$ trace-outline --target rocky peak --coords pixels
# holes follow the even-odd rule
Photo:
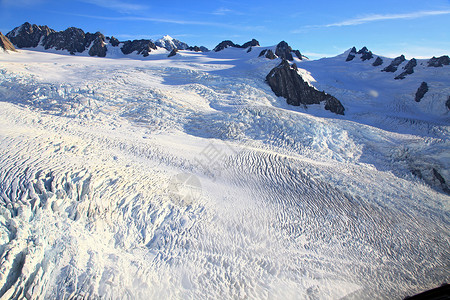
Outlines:
[[[433,56],[428,62],[428,67],[441,67],[444,65],[448,65],[450,64],[450,60],[449,56],[445,55],[438,58],[437,58]]]
[[[188,48],[190,46],[189,45],[176,39],[175,39],[168,35],[166,35],[163,37],[155,41],[155,45],[167,49],[165,50],[171,51],[174,49],[180,50],[184,50]]]
[[[105,39],[104,35],[98,32],[94,35],[96,36],[93,42],[92,41],[92,45],[89,50],[89,55],[92,56],[105,57],[106,55],[107,50],[106,46]]]
[[[407,75],[415,73],[414,72],[414,67],[417,66],[417,62],[415,58],[413,58],[402,68],[406,71],[403,72],[399,75],[394,78],[395,79],[404,79]]]
[[[340,102],[334,97],[324,92],[321,92],[308,84],[297,72],[297,66],[292,67],[287,60],[283,59],[281,63],[270,71],[270,73],[266,76],[266,80],[274,93],[278,96],[286,98],[288,104],[295,106],[313,104],[318,104],[325,101],[325,109],[329,110],[337,114],[344,114],[344,108]]]
[[[228,40],[223,41],[216,46],[213,50],[214,52],[218,52],[224,50],[224,49],[229,47],[240,48],[246,48],[255,46],[259,46],[259,42],[255,39],[252,39],[252,40],[245,43],[242,46],[238,44],[233,43],[232,41]]]
[[[74,27],[70,27],[65,30],[58,32],[54,32],[43,39],[42,44],[45,49],[55,48],[57,50],[67,50],[70,54],[81,53],[85,51],[87,46],[93,41],[91,39],[87,45],[85,38],[86,36],[83,30]]]
[[[229,47],[241,48],[240,47],[238,44],[236,44],[229,40],[226,40],[221,42],[213,49],[214,52],[218,52],[223,50]]]
[[[21,48],[33,48],[38,46],[42,38],[47,38],[50,34],[55,33],[55,31],[46,26],[40,26],[26,22],[20,26],[15,28],[6,35],[6,36],[16,47]]]
[[[6,36],[4,36],[0,31],[0,50],[8,51],[12,51],[16,52],[17,51],[13,45]]]
[[[275,54],[276,55],[281,58],[286,60],[293,61],[293,57],[291,53],[293,51],[291,47],[285,41],[281,41],[276,47]]]
[[[401,55],[393,60],[390,65],[383,69],[382,72],[392,72],[392,73],[397,71],[399,65],[406,60],[404,55]]]
[[[260,46],[259,42],[256,39],[252,39],[252,40],[245,43],[241,46],[239,47],[243,48],[246,48],[251,47]]]
[[[369,60],[373,58],[373,54],[372,52],[368,50],[366,46],[365,46],[358,51],[357,51],[355,47],[352,47],[346,59],[347,63],[348,61],[352,61],[355,58],[357,54],[361,55],[361,59],[362,61]]]
[[[113,36],[109,39],[110,44],[114,47],[118,46],[120,43],[118,39]]]
[[[155,44],[150,40],[141,39],[141,40],[126,41],[122,47],[121,48],[122,53],[127,54],[129,54],[137,50],[137,54],[141,54],[145,57],[147,57],[152,50],[156,50],[157,48]]]
[[[357,53],[357,51],[355,47],[352,47],[346,59],[346,62],[351,61],[354,59]]]

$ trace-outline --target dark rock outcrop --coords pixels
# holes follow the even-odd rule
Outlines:
[[[262,50],[258,56],[259,57],[264,56],[266,54],[267,50],[268,49],[263,49],[265,50]]]
[[[433,175],[435,179],[439,182],[441,187],[445,193],[450,193],[450,188],[448,187],[446,182],[443,176],[434,168],[433,169]]]
[[[198,52],[202,52],[201,48],[197,46],[189,46],[186,50]]]
[[[226,48],[231,47],[238,48],[242,48],[244,49],[249,47],[260,46],[259,42],[255,39],[252,39],[252,40],[245,43],[242,46],[238,44],[233,43],[232,41],[228,40],[223,41],[216,46],[213,50],[213,51],[218,52],[223,50]]]
[[[447,109],[449,109],[450,111],[450,95],[447,100],[445,106],[446,104]]]
[[[272,50],[268,49],[270,50],[267,50],[265,57],[271,60],[275,59],[277,58],[275,54],[274,54]]]
[[[99,32],[99,34],[95,40],[93,41],[92,45],[89,50],[89,55],[92,56],[105,57],[106,55],[107,50],[105,40],[105,38],[102,33],[101,35]]]
[[[15,52],[17,51],[13,45],[6,36],[4,36],[0,31],[0,50],[11,51]]]
[[[80,53],[89,49],[89,54],[93,56],[106,56],[105,37],[99,32],[93,34],[91,33],[86,33],[79,28],[71,27],[63,31],[57,32],[45,26],[32,25],[27,22],[8,33],[9,36],[12,43],[17,45],[19,48],[43,46],[45,49],[66,50],[71,54]],[[90,49],[92,46],[94,49]]]
[[[352,48],[349,53],[346,59],[346,62],[351,61],[354,59],[357,53],[357,51],[355,47],[352,47]]]
[[[61,32],[56,32],[44,38],[42,43],[45,49],[55,48],[57,50],[68,50],[72,55],[76,52],[83,52],[85,49],[84,40],[85,36],[84,32],[80,29],[73,27],[71,27]]]
[[[141,40],[126,41],[122,47],[121,48],[122,53],[126,55],[131,53],[135,51],[138,53],[136,54],[141,54],[145,57],[147,57],[152,50],[156,50],[157,48],[155,44],[150,40],[141,39]]]
[[[259,42],[255,39],[252,39],[252,40],[245,43],[241,46],[240,47],[245,49],[246,48],[251,47],[260,46]]]
[[[445,55],[438,58],[437,58],[433,56],[428,62],[428,67],[441,67],[444,65],[448,65],[450,64],[450,60],[449,56]]]
[[[396,72],[398,68],[399,65],[406,60],[404,56],[405,55],[401,55],[393,60],[390,65],[383,69],[382,72]]]
[[[372,59],[373,57],[373,55],[371,51],[370,51],[366,53],[365,53],[361,56],[361,60],[363,61]]]
[[[20,26],[15,28],[5,36],[18,48],[33,48],[38,46],[42,38],[47,38],[50,34],[55,33],[55,31],[46,26],[40,26],[26,22]]]
[[[414,67],[417,66],[417,62],[415,58],[413,58],[402,68],[406,71],[403,72],[399,75],[394,78],[394,79],[398,80],[399,79],[404,79],[406,76],[414,73]]]
[[[345,108],[343,106],[339,100],[338,100],[334,97],[328,94],[325,100],[325,109],[337,114],[342,115],[344,115]]]
[[[276,46],[275,55],[281,58],[286,60],[293,61],[293,57],[291,53],[293,51],[291,47],[284,41],[282,41]]]
[[[298,59],[303,60],[303,57],[300,51],[298,50],[293,50],[292,52],[296,55]]]
[[[223,50],[229,47],[241,48],[240,47],[238,44],[236,44],[229,40],[225,40],[218,44],[213,50],[214,52],[218,52]]]
[[[364,47],[360,49],[360,50],[355,53],[359,54],[363,54],[369,52],[369,51],[365,45]]]
[[[178,49],[171,49],[173,50],[169,53],[168,57],[171,57],[176,55],[178,51]]]
[[[368,48],[364,46],[364,47],[360,49],[357,53],[357,54],[361,54],[361,59],[362,61],[369,60],[373,58],[373,56],[372,52],[367,49]]]
[[[110,44],[114,47],[118,46],[120,43],[118,39],[113,36],[109,39]]]
[[[416,102],[420,102],[421,100],[428,91],[428,84],[426,82],[422,82],[415,95],[415,100]]]
[[[378,56],[372,65],[376,67],[377,66],[379,66],[383,64],[383,60],[379,57]]]
[[[338,114],[344,114],[344,109],[341,103],[337,99],[330,95],[319,91],[305,82],[293,67],[291,67],[287,60],[283,60],[278,66],[272,69],[266,77],[266,80],[274,93],[278,96],[286,98],[288,104],[296,106],[311,104],[318,104],[325,100],[327,109]]]

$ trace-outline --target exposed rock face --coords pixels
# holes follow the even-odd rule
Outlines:
[[[303,57],[300,51],[298,50],[293,50],[293,52],[297,57],[298,58],[301,60],[303,59]]]
[[[213,51],[217,52],[221,51],[226,48],[231,47],[238,48],[242,48],[244,49],[249,47],[260,46],[259,42],[255,39],[252,39],[252,40],[243,44],[242,46],[238,44],[233,43],[232,41],[228,40],[223,41],[216,46],[213,50]]]
[[[66,50],[72,54],[84,52],[92,46],[95,48],[89,51],[89,55],[105,57],[106,53],[105,38],[100,32],[94,34],[85,32],[79,28],[71,27],[63,31],[57,32],[45,26],[32,25],[28,22],[8,33],[11,38],[12,43],[16,44],[19,48],[28,47],[36,47],[41,45],[46,49],[53,48],[57,50]]]
[[[311,104],[318,104],[323,101],[326,101],[326,105],[327,109],[338,114],[344,114],[344,109],[341,103],[335,97],[319,91],[305,82],[295,69],[290,66],[287,60],[283,60],[278,66],[271,70],[266,79],[272,90],[277,95],[286,98],[288,104],[296,106]]]
[[[450,95],[447,100],[445,106],[446,104],[447,109],[449,109],[450,111]]]
[[[55,33],[55,31],[46,26],[31,25],[31,24],[27,22],[22,25],[14,29],[5,36],[17,47],[20,48],[33,48],[38,46],[42,38],[47,38],[50,34]]]
[[[122,53],[126,54],[126,55],[131,53],[137,50],[137,54],[141,54],[145,57],[147,57],[152,50],[156,50],[157,48],[155,44],[150,40],[141,39],[141,40],[126,41],[122,47],[121,48]]]
[[[415,73],[414,72],[414,67],[417,66],[417,62],[415,58],[413,58],[402,68],[406,71],[403,72],[399,75],[394,78],[395,79],[404,79],[407,75]]]
[[[450,192],[450,190],[443,176],[434,168],[433,169],[433,173],[434,179],[436,179],[440,184],[440,185],[444,192],[446,192],[448,195]]]
[[[250,47],[260,46],[259,42],[255,39],[253,39],[250,41],[245,43],[240,47],[243,48],[245,48],[243,49]]]
[[[240,47],[240,46],[236,44],[229,40],[225,40],[218,44],[213,50],[214,52],[218,52],[223,50],[229,47],[241,48]]]
[[[419,103],[424,96],[428,90],[428,86],[426,82],[422,82],[422,83],[418,89],[415,95],[415,101]]]
[[[119,45],[120,43],[118,39],[113,36],[112,36],[109,41],[112,46],[115,47]]]
[[[293,51],[291,47],[284,41],[282,41],[276,46],[275,55],[281,58],[286,60],[293,61],[293,57],[291,53]]]
[[[61,32],[56,32],[44,38],[43,42],[43,46],[47,49],[54,48],[57,50],[68,50],[72,55],[76,52],[82,53],[81,52],[85,51],[85,35],[82,29],[71,27]]]
[[[187,50],[198,52],[202,52],[201,48],[197,46],[191,46],[186,49]]]
[[[449,56],[445,55],[438,58],[434,57],[429,60],[428,63],[428,67],[441,67],[444,65],[448,65],[450,64],[450,60]]]
[[[362,61],[369,60],[373,58],[373,55],[371,51],[366,51],[368,52],[363,53],[361,57],[361,59]]]
[[[261,51],[258,57],[265,56],[267,58],[272,60],[277,58],[277,57],[273,52],[273,51],[269,49],[265,49]]]
[[[352,48],[349,53],[346,59],[346,62],[351,61],[355,58],[357,51],[355,47],[352,47]]]
[[[266,54],[265,57],[271,60],[275,59],[277,58],[275,54],[274,54],[272,50],[268,49]]]
[[[372,52],[367,49],[368,48],[364,46],[364,47],[360,49],[357,53],[357,54],[361,54],[361,59],[362,61],[369,60],[373,58],[373,56]]]
[[[344,115],[345,108],[343,106],[340,102],[339,100],[338,100],[334,97],[328,94],[325,100],[325,109],[337,114],[342,115]]]
[[[92,56],[105,57],[107,52],[106,44],[105,42],[105,38],[102,33],[101,35],[99,32],[99,34],[92,44],[91,48],[89,50],[89,55]]]
[[[1,49],[3,50],[12,51],[16,52],[16,50],[12,43],[9,40],[9,39],[0,32],[0,51]]]
[[[178,51],[178,49],[174,49],[169,53],[168,57],[171,57],[176,55]]]
[[[165,50],[171,51],[174,49],[180,50],[184,50],[188,48],[190,46],[189,45],[167,35],[162,38],[155,41],[155,45],[167,49]]]
[[[379,57],[377,57],[375,61],[372,65],[376,67],[377,66],[379,66],[383,64],[383,60]]]
[[[393,60],[390,65],[383,69],[382,72],[396,72],[399,65],[406,60],[404,56],[405,55],[401,55]]]

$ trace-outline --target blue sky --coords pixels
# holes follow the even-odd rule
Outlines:
[[[450,0],[428,0],[332,1],[318,0],[298,1],[279,0],[275,1],[255,0],[241,1],[237,0],[191,1],[171,0],[167,1],[109,0],[0,0],[0,31],[6,33],[26,21],[40,25],[47,25],[56,30],[63,30],[71,26],[78,27],[90,32],[100,31],[108,36],[114,35],[121,40],[144,38],[157,39],[166,34],[192,45],[203,45],[211,49],[222,40],[229,39],[237,43],[243,43],[253,38],[259,40],[262,46],[274,45],[285,39],[292,47],[313,58],[336,55],[353,46],[360,48],[365,45],[376,54],[390,56],[404,54],[408,57],[429,57],[436,55],[450,54]]]

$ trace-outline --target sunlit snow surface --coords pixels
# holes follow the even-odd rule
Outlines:
[[[144,59],[140,57],[90,58],[23,50],[19,53],[0,53],[0,296],[5,298],[52,299],[84,298],[121,299],[328,299],[401,298],[450,280],[449,225],[449,198],[426,171],[435,168],[446,178],[450,178],[449,114],[445,102],[450,92],[450,67],[430,68],[419,64],[415,72],[402,81],[394,80],[395,74],[379,72],[388,62],[378,68],[357,60],[345,64],[345,56],[315,61],[298,62],[301,72],[314,86],[337,97],[346,108],[346,116],[337,116],[317,105],[306,108],[287,106],[284,98],[276,98],[264,80],[266,74],[280,62],[257,57],[259,50],[248,53],[241,49],[227,49],[218,53],[182,52],[167,60],[167,53],[154,54]],[[428,81],[430,90],[419,104],[414,101],[415,92],[422,81]],[[424,180],[412,175],[412,169],[422,169]]]

